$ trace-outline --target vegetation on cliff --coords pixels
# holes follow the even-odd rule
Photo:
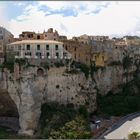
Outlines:
[[[19,135],[15,132],[10,129],[2,127],[0,127],[0,139],[31,139],[31,137],[27,136],[23,136]]]
[[[128,96],[122,95],[106,95],[108,96],[100,97],[99,104],[99,108],[98,112],[101,113],[106,114],[108,116],[121,116],[131,113],[135,112],[140,110],[140,102],[139,104],[140,99],[140,95],[134,95],[136,96],[130,95],[126,95]]]
[[[88,123],[89,125],[88,114],[86,110],[82,105],[79,109],[79,110],[74,109],[73,105],[72,104],[66,105],[68,106],[63,105],[59,105],[56,103],[51,103],[49,104],[44,104],[42,107],[42,113],[40,119],[40,134],[39,138],[47,138],[60,139],[65,138],[69,139],[74,138],[72,139],[81,138],[90,138],[90,133]]]
[[[140,98],[140,83],[139,70],[137,69],[133,74],[134,77],[132,81],[131,81],[126,84],[120,86],[120,88],[123,90],[119,93],[114,94],[111,90],[106,96],[101,96],[100,93],[97,97],[98,111],[98,113],[105,114],[108,116],[122,116],[131,113],[135,112],[140,111],[140,102],[139,104]],[[130,62],[128,65],[130,66]],[[126,67],[128,67],[127,65]]]

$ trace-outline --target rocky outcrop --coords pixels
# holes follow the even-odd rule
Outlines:
[[[133,76],[135,69],[136,71],[136,66],[132,65],[129,69],[130,70],[124,70],[123,66],[121,65],[115,65],[111,66],[107,66],[103,68],[98,69],[95,73],[94,71],[93,79],[95,80],[98,90],[99,88],[99,92],[101,95],[105,95],[110,91],[114,91],[112,92],[117,93],[121,90],[120,86],[125,84],[129,82],[130,81],[132,81],[134,77]]]
[[[27,68],[24,70],[22,70],[22,73],[18,74],[18,71],[15,71],[15,73],[12,75],[9,72],[7,75],[7,89],[11,97],[15,103],[17,107],[19,115],[20,130],[19,132],[20,134],[33,135],[37,127],[39,118],[40,118],[41,111],[40,111],[42,103],[44,102],[44,96],[46,92],[45,87],[46,89],[46,80],[47,76],[44,72],[42,75],[38,75],[38,69],[37,67],[33,68],[29,67],[31,68]],[[13,76],[13,75],[17,72],[17,76]]]
[[[31,66],[24,68],[16,64],[14,67],[14,73],[10,73],[7,69],[4,69],[3,76],[3,82],[0,83],[2,89],[8,92],[10,97],[14,102],[17,108],[19,116],[19,121],[20,127],[19,134],[33,135],[35,130],[36,130],[38,125],[38,121],[40,117],[41,111],[41,105],[46,102],[56,102],[59,104],[73,104],[75,108],[81,105],[86,105],[89,111],[91,112],[96,110],[96,90],[94,86],[94,84],[90,78],[90,76],[88,80],[82,72],[74,73],[66,73],[65,71],[65,67],[57,68],[51,68],[48,70],[43,69],[45,68],[35,66]]]
[[[89,76],[89,79],[86,79],[85,74],[81,72],[74,74],[75,73],[71,74],[65,72],[65,68],[63,67],[59,68],[52,68],[48,71],[47,86],[46,102],[57,102],[61,104],[72,104],[77,107],[81,105],[87,105],[87,107],[89,110],[91,112],[96,110],[96,92],[95,85],[91,80]],[[88,106],[93,106],[91,107]]]

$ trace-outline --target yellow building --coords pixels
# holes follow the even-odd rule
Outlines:
[[[94,53],[94,55],[93,53],[91,57],[92,63],[93,63],[98,67],[104,67],[106,64],[107,59],[107,55],[104,53]]]

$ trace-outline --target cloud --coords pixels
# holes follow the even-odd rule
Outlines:
[[[66,26],[61,23],[60,26],[61,30],[66,31],[64,32],[68,32],[68,30]]]
[[[5,4],[4,2],[0,2],[0,26],[7,27],[8,28],[9,27],[8,24],[7,14]]]
[[[30,31],[43,32],[43,30],[52,27],[57,30],[61,34],[69,36],[67,37],[78,36],[83,34],[96,35],[115,35],[119,36],[128,34],[131,35],[140,35],[140,14],[139,16],[140,10],[140,2],[136,1],[134,2],[130,1],[122,2],[124,1],[116,2],[85,2],[77,2],[79,1],[73,2],[75,1],[69,2],[64,2],[60,1],[56,2],[43,1],[39,1],[39,2],[35,4],[31,4],[26,7],[22,15],[21,15],[16,18],[9,21],[10,26],[10,30],[17,36],[19,34],[23,31],[29,30]]]
[[[66,9],[69,13],[71,9],[71,14],[73,10],[74,11],[76,11],[74,12],[78,14],[77,15],[80,13],[88,13],[92,11],[93,10],[97,11],[98,10],[102,10],[102,9],[107,7],[110,3],[111,2],[89,2],[83,1],[85,2],[75,1],[60,1],[56,2],[52,1],[42,1],[38,2],[39,6],[38,4],[39,7],[43,6],[45,10],[45,7],[51,11],[52,11],[52,14],[57,12],[61,13],[60,11],[64,12],[62,13],[66,12]]]

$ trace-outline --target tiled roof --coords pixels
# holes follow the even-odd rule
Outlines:
[[[25,44],[48,44],[46,43],[51,44],[62,44],[64,43],[52,40],[23,40],[21,41],[17,41],[10,44],[8,45],[12,45]]]

